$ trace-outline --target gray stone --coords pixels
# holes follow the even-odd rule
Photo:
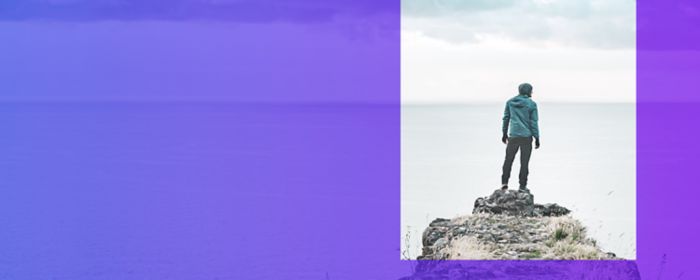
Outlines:
[[[551,203],[542,205],[534,203],[534,197],[532,193],[512,190],[495,190],[490,196],[486,197],[477,198],[474,204],[473,214],[483,213],[496,214],[502,214],[516,216],[562,216],[571,212],[567,208]]]
[[[442,218],[437,218],[431,222],[429,226],[433,227],[434,226],[448,226],[451,220]]]
[[[422,242],[423,246],[433,246],[434,243],[439,239],[445,237],[448,228],[444,227],[437,227],[429,226],[424,232],[422,238]]]
[[[534,209],[536,217],[537,216],[561,216],[566,215],[570,213],[570,210],[555,203],[549,203],[543,205],[535,204],[535,209]]]
[[[448,242],[447,238],[443,238],[445,237],[438,239],[433,245],[433,247],[437,248],[441,248],[446,246],[448,243]]]

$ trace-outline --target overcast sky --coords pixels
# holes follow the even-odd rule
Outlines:
[[[536,100],[548,102],[635,102],[635,0],[403,0],[402,1],[402,101],[408,103],[501,102],[517,93],[517,84],[527,81],[533,84]]]
[[[317,1],[312,0],[1,0],[0,5],[0,34],[3,51],[0,56],[0,101],[172,101],[301,102],[391,102],[398,95],[398,3],[390,1],[360,0]]]

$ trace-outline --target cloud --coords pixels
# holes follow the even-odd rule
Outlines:
[[[489,0],[468,1],[446,0],[406,0],[402,1],[403,30],[417,32],[438,39],[454,43],[476,43],[495,38],[501,40],[537,46],[548,45],[558,45],[591,48],[635,48],[636,9],[634,0]]]
[[[324,1],[298,0],[277,1],[273,0],[2,0],[0,4],[0,20],[8,21],[27,20],[93,21],[98,20],[207,20],[253,22],[285,21],[300,22],[307,22],[328,21],[338,16],[361,16],[392,12],[399,6],[388,1],[358,0]]]
[[[469,1],[447,0],[402,0],[402,14],[410,16],[437,16],[449,13],[470,13],[508,8],[515,5],[516,1],[512,0],[477,0]]]

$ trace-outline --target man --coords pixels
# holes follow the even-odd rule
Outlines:
[[[540,147],[537,104],[531,98],[533,88],[529,83],[524,83],[518,86],[519,95],[508,100],[505,107],[502,130],[503,131],[502,142],[507,145],[505,161],[503,165],[502,182],[502,190],[507,190],[512,166],[516,154],[520,149],[520,159],[519,190],[525,192],[529,192],[527,186],[528,166],[532,148],[532,140],[535,139],[535,150]]]

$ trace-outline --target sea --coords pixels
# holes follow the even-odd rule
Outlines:
[[[587,229],[589,236],[595,239],[604,251],[615,253],[619,258],[636,259],[635,207],[636,181],[636,142],[635,104],[631,103],[538,103],[542,147],[532,152],[528,185],[537,203],[557,203],[572,210],[571,216],[581,221]],[[476,198],[489,195],[500,186],[501,168],[505,154],[505,145],[501,142],[502,104],[464,104],[460,105],[403,105],[401,115],[401,258],[412,259],[420,255],[422,232],[434,218],[450,218],[470,214]],[[519,163],[517,155],[509,183],[512,188],[517,188]]]
[[[476,197],[488,195],[498,187],[504,146],[500,141],[501,105],[408,106],[359,104],[273,105],[232,104],[223,102],[60,102],[0,102],[0,218],[0,279],[168,279],[185,277],[207,279],[243,279],[251,275],[273,279],[395,279],[410,274],[410,263],[399,262],[400,257],[415,258],[420,252],[420,234],[432,219],[469,214]],[[530,185],[537,203],[555,202],[570,208],[606,250],[625,258],[635,257],[635,106],[631,104],[541,104],[542,147],[532,154]]]

